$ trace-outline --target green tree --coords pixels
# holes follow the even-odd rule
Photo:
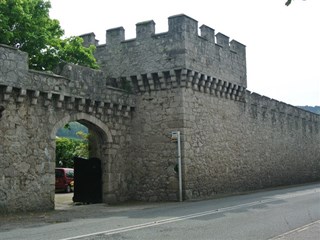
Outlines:
[[[85,139],[81,136],[79,136],[79,132],[84,132],[82,133],[88,134],[88,128],[85,126],[77,122],[70,122],[67,124],[62,128],[58,129],[56,136],[61,137],[71,138],[76,139]]]
[[[294,0],[287,0],[285,4],[287,6],[289,6],[292,2]],[[304,1],[305,1],[306,0],[304,0]]]
[[[56,166],[63,167],[68,167],[73,168],[73,158],[76,157],[88,158],[89,154],[88,147],[88,134],[83,133],[79,132],[80,137],[84,139],[81,140],[77,139],[73,139],[61,137],[61,138],[57,137],[56,140]]]
[[[88,137],[89,139],[89,134],[87,134],[81,131],[78,131],[77,134],[82,140],[80,141],[78,141],[78,145],[76,146],[74,154],[79,157],[85,158],[89,158],[89,148],[88,143],[89,145]]]
[[[16,47],[29,54],[29,67],[38,70],[51,70],[61,62],[68,62],[82,65],[94,68],[98,68],[96,61],[93,55],[96,46],[87,47],[82,46],[82,39],[78,37],[73,37],[65,39],[61,39],[64,33],[60,26],[59,20],[50,19],[49,14],[49,10],[51,7],[50,1],[42,0],[0,0],[0,43]]]
[[[292,0],[287,0],[285,4],[287,6],[289,6],[291,4]]]

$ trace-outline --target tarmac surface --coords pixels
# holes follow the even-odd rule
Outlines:
[[[124,211],[146,209],[150,208],[154,208],[158,206],[163,206],[166,204],[173,204],[171,203],[156,203],[134,202],[128,202],[121,204],[113,205],[109,205],[104,203],[98,204],[81,204],[72,202],[73,193],[57,193],[55,196],[55,210],[51,211],[19,213],[15,214],[0,215],[0,240],[2,231],[7,231],[18,228],[28,228],[32,227],[41,226],[48,224],[67,222],[77,219],[89,218],[99,217],[105,214]]]
[[[314,222],[307,225],[303,226],[300,227],[285,233],[272,239],[273,240],[319,240],[320,238],[320,220],[315,222]]]
[[[122,212],[134,210],[138,210],[168,206],[176,203],[151,203],[131,202],[123,204],[114,205],[100,204],[82,205],[73,203],[72,199],[73,193],[66,194],[64,193],[58,193],[55,200],[56,207],[55,211],[12,214],[1,216],[0,214],[0,240],[2,231],[9,231],[13,229],[34,227],[57,223],[68,222],[75,219],[90,218],[94,218],[112,212]],[[270,239],[271,240],[320,240],[320,220],[318,220],[308,224],[289,231]],[[319,206],[320,208],[320,201]]]

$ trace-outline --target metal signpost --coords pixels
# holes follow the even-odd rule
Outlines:
[[[180,131],[175,131],[171,132],[171,140],[177,142],[177,149],[178,165],[178,169],[179,187],[179,201],[182,202],[182,174],[181,157],[181,144]]]

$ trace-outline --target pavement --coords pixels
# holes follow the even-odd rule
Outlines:
[[[93,218],[98,217],[107,212],[118,212],[150,208],[154,208],[168,204],[169,205],[173,203],[148,203],[134,202],[112,206],[105,204],[77,205],[72,202],[72,193],[68,194],[63,193],[59,194],[56,194],[55,205],[56,203],[56,211],[30,213],[14,214],[0,216],[0,232],[23,227],[32,227],[55,223],[67,222],[79,218]],[[320,240],[320,220],[310,223],[269,239],[270,240]]]

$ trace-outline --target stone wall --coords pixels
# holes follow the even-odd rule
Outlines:
[[[120,89],[116,89],[108,87],[103,73],[98,71],[73,65],[66,65],[56,71],[64,76],[33,71],[29,70],[27,64],[27,55],[16,49],[5,46],[0,46],[0,105],[4,108],[0,122],[0,213],[54,209],[55,177],[54,171],[55,165],[55,140],[57,129],[72,121],[78,121],[88,127],[90,133],[94,140],[94,150],[90,152],[90,156],[101,158],[103,167],[103,201],[108,202],[126,200],[128,195],[127,176],[128,169],[127,158],[129,151],[128,146],[131,140],[129,133],[131,115],[134,108],[135,100],[133,96]]]
[[[161,200],[178,200],[178,178],[174,168],[177,163],[177,145],[169,140],[170,131],[180,130],[182,138],[183,189],[184,199],[200,199],[227,193],[237,193],[270,187],[310,182],[320,180],[320,116],[269,98],[247,91],[242,98],[233,98],[222,91],[200,91],[200,86],[196,89],[190,85],[190,87],[179,87],[168,90],[144,92],[137,95],[137,107],[133,115],[132,129],[133,129],[131,152],[132,170],[130,174],[133,180],[129,189],[133,189],[131,199],[152,201]]]
[[[128,146],[131,140],[128,133],[129,129],[130,118],[126,118],[93,112],[89,113],[77,109],[57,108],[57,102],[53,101],[47,105],[45,96],[39,96],[37,105],[30,105],[31,100],[31,96],[27,96],[24,102],[17,102],[19,91],[13,91],[10,96],[10,100],[6,100],[4,114],[0,121],[0,133],[2,137],[0,143],[0,156],[1,162],[0,167],[1,179],[0,190],[1,194],[0,205],[0,212],[10,212],[53,209],[54,205],[54,201],[55,177],[54,173],[55,163],[55,137],[57,129],[63,126],[70,121],[78,121],[88,127],[90,135],[95,138],[94,152],[90,152],[90,156],[97,157],[102,160],[103,168],[103,201],[113,202],[127,199],[128,191],[126,175],[127,167]],[[3,88],[0,87],[0,96],[3,96]]]
[[[200,72],[204,72],[214,78],[226,81],[245,87],[247,86],[246,71],[245,46],[234,40],[230,42],[228,37],[221,33],[215,34],[214,30],[204,25],[201,26],[201,36],[198,36],[198,22],[190,17],[183,15],[177,15],[168,18],[169,31],[164,33],[155,34],[155,24],[152,20],[136,24],[136,39],[125,40],[125,30],[121,27],[107,30],[106,35],[106,44],[97,46],[96,57],[103,71],[106,72],[109,78],[128,77],[139,74],[155,73],[168,71],[176,69],[185,68]],[[87,35],[82,35],[86,44],[93,43],[94,35],[91,33]]]
[[[177,200],[178,179],[174,168],[176,164],[177,148],[175,143],[171,142],[170,137],[170,133],[178,128],[182,128],[184,115],[182,103],[182,88],[176,88],[164,91],[156,91],[149,93],[142,94],[137,97],[137,106],[133,114],[132,125],[132,141],[130,158],[131,170],[129,174],[132,176],[131,186],[132,192],[131,199],[147,201],[154,201]]]
[[[54,205],[55,134],[58,129],[71,121],[78,121],[87,126],[92,137],[91,157],[99,157],[102,161],[103,185],[103,202],[112,202],[129,200],[162,201],[178,199],[178,182],[176,170],[177,146],[170,139],[170,132],[178,130],[182,135],[183,190],[185,199],[200,199],[224,193],[233,193],[281,185],[309,182],[320,179],[320,116],[259,95],[246,90],[246,75],[245,46],[235,41],[230,42],[228,37],[206,26],[201,26],[201,37],[197,33],[197,21],[185,15],[169,17],[169,32],[155,35],[155,23],[150,21],[137,24],[137,38],[132,40],[124,40],[124,28],[107,30],[107,44],[98,46],[97,56],[103,72],[74,65],[57,66],[55,73],[43,73],[27,69],[27,53],[5,46],[0,46],[0,107],[4,110],[0,119],[0,213],[22,211],[52,209]],[[97,44],[93,34],[82,35],[87,44]]]
[[[136,39],[126,40],[123,27],[107,30],[105,45],[98,45],[96,55],[103,71],[107,72],[107,77],[115,82],[128,81],[137,97],[137,106],[133,114],[132,129],[132,165],[131,198],[150,201],[176,199],[178,191],[177,176],[173,169],[176,163],[176,145],[168,140],[171,130],[180,130],[182,134],[184,193],[185,199],[193,199],[214,196],[215,194],[239,192],[273,186],[319,180],[319,130],[319,116],[279,102],[246,91],[246,65],[245,46],[220,33],[216,34],[213,29],[205,25],[201,26],[201,36],[198,36],[198,22],[184,14],[169,17],[169,31],[155,35],[155,24],[152,20],[136,24]],[[93,43],[94,36],[90,34],[87,38]]]
[[[268,98],[247,91],[244,102],[236,101],[201,93],[190,89],[184,89],[183,94],[184,115],[185,127],[183,131],[183,150],[185,199],[194,199],[212,196],[217,194],[241,192],[256,189],[314,181],[320,180],[320,150],[319,146],[320,140],[320,116]]]

